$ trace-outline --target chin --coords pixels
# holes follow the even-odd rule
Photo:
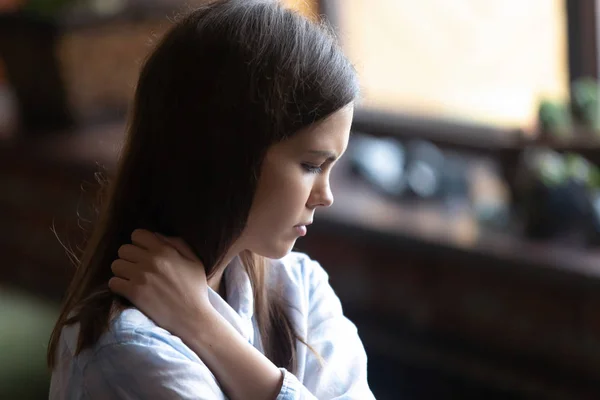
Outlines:
[[[267,258],[274,259],[280,259],[284,257],[289,254],[292,250],[295,243],[295,239],[292,243],[274,243],[268,246],[265,246],[260,249],[260,251],[256,250],[257,251],[253,250],[255,253]]]

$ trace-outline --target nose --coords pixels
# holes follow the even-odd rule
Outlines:
[[[325,207],[329,207],[334,203],[334,198],[328,179],[323,182],[324,183],[313,189],[310,200],[309,205],[310,208],[314,208],[320,206]]]
[[[334,200],[334,197],[329,184],[327,184],[322,198],[321,205],[325,207],[329,207],[333,204]]]

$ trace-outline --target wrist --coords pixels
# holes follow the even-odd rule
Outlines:
[[[260,398],[274,398],[280,390],[283,383],[283,374],[272,362],[246,341],[240,333],[222,316],[211,305],[210,309],[203,309],[193,318],[194,322],[189,323],[184,336],[180,338],[208,367],[215,376],[230,399]]]
[[[191,344],[195,347],[205,340],[205,336],[212,334],[209,331],[214,322],[217,318],[218,313],[209,302],[207,305],[196,307],[193,312],[190,312],[185,318],[178,332],[181,339],[185,342]]]

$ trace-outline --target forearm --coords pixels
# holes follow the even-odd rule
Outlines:
[[[202,318],[194,319],[185,330],[182,339],[202,360],[212,372],[224,389],[225,393],[233,400],[250,399],[263,399],[268,400],[275,399],[280,390],[283,378],[280,370],[267,358],[251,345],[215,310],[213,309],[202,314]]]

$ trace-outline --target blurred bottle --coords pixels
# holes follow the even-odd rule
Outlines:
[[[0,82],[0,140],[8,139],[14,136],[18,127],[18,108],[15,94],[8,85]]]
[[[18,106],[16,96],[6,79],[2,63],[0,59],[0,140],[11,138],[17,130],[18,126]]]
[[[404,148],[397,140],[390,138],[377,138],[355,133],[352,138],[351,145],[351,151],[349,151],[349,158],[353,172],[360,176],[377,190],[382,193],[394,197],[401,196],[404,192],[406,185],[404,177],[405,152]]]
[[[512,229],[513,220],[510,208],[510,198],[509,189],[506,183],[502,178],[498,163],[494,160],[490,158],[485,158],[473,163],[468,172],[470,196],[474,213],[479,223],[489,228],[505,231]]]
[[[443,173],[446,160],[442,151],[436,146],[428,141],[418,140],[413,140],[407,144],[406,177],[407,185],[409,189],[409,194],[420,200],[426,200],[433,199],[439,196],[442,188]]]
[[[64,130],[73,126],[73,119],[68,106],[66,88],[63,81],[62,72],[56,51],[57,43],[61,33],[58,21],[58,12],[63,6],[75,0],[29,0],[15,3],[10,7],[0,8],[0,52],[2,56],[6,79],[12,89],[18,105],[18,121],[19,134],[34,135]]]

